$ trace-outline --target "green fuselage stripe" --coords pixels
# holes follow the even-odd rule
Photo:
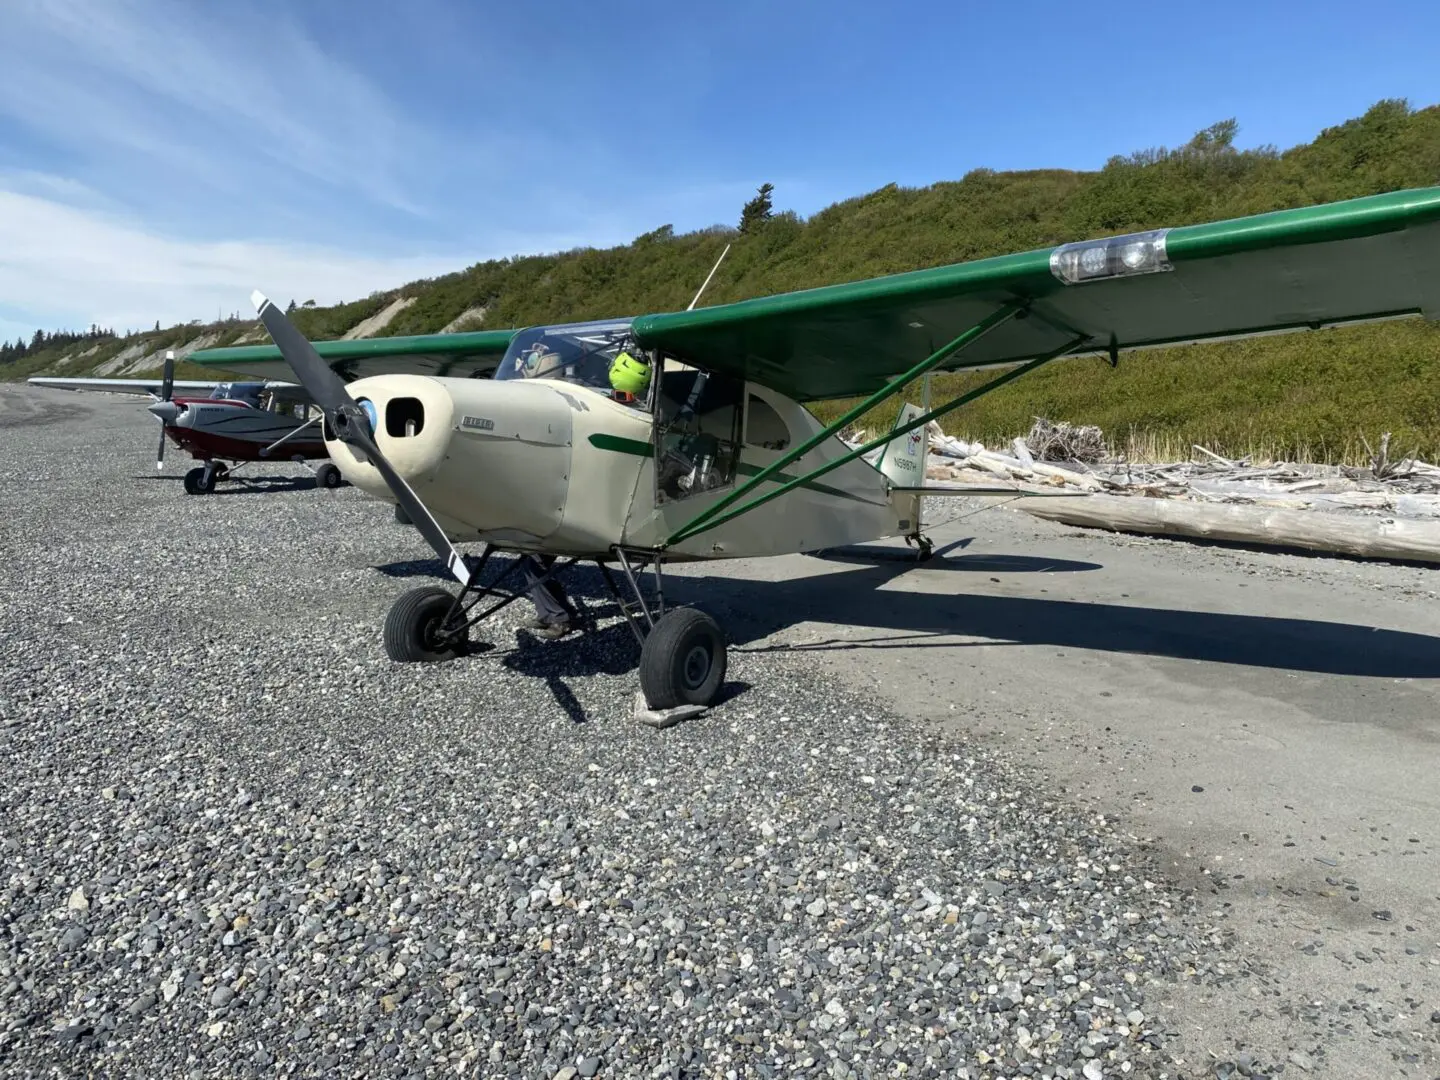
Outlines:
[[[599,449],[641,457],[654,457],[654,446],[648,442],[598,432],[589,437],[590,444]],[[880,504],[831,486],[815,482],[809,482],[801,486],[822,494],[864,503]],[[761,471],[762,466],[741,462],[736,469],[742,476],[753,477]],[[791,482],[796,478],[783,472],[771,474],[770,479],[777,483]]]
[[[653,445],[648,442],[602,433],[589,435],[590,442],[595,448],[642,457],[653,457]]]

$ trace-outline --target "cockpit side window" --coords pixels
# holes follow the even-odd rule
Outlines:
[[[745,439],[747,445],[773,450],[783,450],[790,444],[790,432],[784,420],[771,404],[755,394],[748,394]]]

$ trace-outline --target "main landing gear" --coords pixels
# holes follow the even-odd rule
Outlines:
[[[721,627],[709,614],[689,607],[664,608],[661,556],[653,552],[629,552],[616,547],[611,554],[623,571],[623,582],[617,580],[606,560],[596,562],[640,646],[638,672],[641,691],[651,711],[711,705],[723,685],[727,668],[727,647]],[[449,660],[471,649],[470,629],[527,593],[514,578],[520,571],[520,561],[516,559],[487,585],[482,578],[494,549],[487,545],[479,556],[465,558],[471,578],[458,595],[436,585],[414,589],[398,597],[387,616],[382,637],[387,655],[396,662],[433,662]],[[572,558],[556,562],[538,582],[542,586],[580,560]],[[653,576],[653,588],[647,591],[643,584],[647,576]]]
[[[212,493],[219,482],[231,479],[233,475],[245,462],[227,465],[213,459],[188,471],[183,477],[185,492],[194,495]],[[317,488],[332,489],[340,487],[344,481],[339,468],[331,462],[326,461],[313,470]],[[306,458],[298,455],[293,460],[305,465]]]

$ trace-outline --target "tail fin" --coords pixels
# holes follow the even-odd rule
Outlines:
[[[896,487],[921,487],[925,481],[925,465],[929,441],[928,425],[924,425],[893,439],[884,445],[877,467]],[[893,431],[923,415],[921,408],[907,402],[898,414]]]
[[[928,424],[893,438],[883,446],[881,456],[876,466],[894,488],[908,490],[891,492],[891,500],[900,532],[908,537],[919,536],[923,516],[922,497],[914,490],[925,485],[925,466],[929,442]],[[900,428],[924,414],[922,409],[907,402],[898,414],[893,430]]]

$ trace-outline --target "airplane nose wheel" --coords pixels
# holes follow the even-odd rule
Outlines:
[[[223,467],[211,462],[203,466],[198,466],[188,471],[183,478],[184,487],[187,494],[206,494],[214,491],[217,481],[224,478],[228,473]]]
[[[661,710],[686,705],[710,705],[723,684],[727,665],[727,651],[723,634],[717,622],[705,612],[692,608],[675,608],[659,618],[646,636],[641,649],[639,679],[642,692],[651,708]]]

